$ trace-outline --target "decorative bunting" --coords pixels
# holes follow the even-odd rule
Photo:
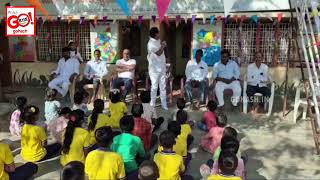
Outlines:
[[[217,17],[217,22],[219,23],[221,21],[222,17],[220,16]]]
[[[141,26],[143,21],[143,16],[138,16],[138,22],[139,26]]]
[[[225,26],[229,21],[230,17],[230,15],[227,15],[227,17],[225,17],[224,22]]]
[[[38,0],[23,0],[26,2],[36,7],[36,9],[37,9],[45,16],[46,16],[47,19],[51,19],[51,17],[49,17],[49,14],[42,3]]]
[[[128,19],[131,25],[133,24],[133,20],[131,16],[129,16]]]
[[[93,21],[95,27],[96,25],[97,27],[99,16],[94,16],[94,23]]]
[[[211,25],[215,24],[216,19],[214,15],[212,16],[210,16],[210,24],[213,24]]]
[[[170,25],[168,16],[165,16],[164,19],[164,21],[168,27]]]
[[[83,17],[80,17],[80,25],[84,25],[85,17],[81,16]]]
[[[156,20],[156,16],[154,15],[152,15],[152,20],[154,24]]]
[[[283,15],[283,13],[279,13],[277,16],[278,23],[280,23],[282,19]]]
[[[184,19],[186,25],[188,21],[188,16],[185,16]]]
[[[68,16],[68,24],[70,24],[73,18],[72,16]]]
[[[176,17],[176,27],[178,27],[181,21],[181,17],[182,16],[178,15]]]
[[[192,23],[193,25],[196,19],[196,16],[198,15],[192,15]]]
[[[113,23],[114,25],[117,21],[115,18],[113,21]]]
[[[272,17],[268,17],[268,19],[272,22],[273,22],[273,18]]]
[[[238,15],[236,15],[232,18],[234,18],[236,23],[238,23],[238,19],[239,19]]]
[[[206,24],[206,17],[204,15],[203,17],[202,21],[203,19],[203,24]]]
[[[42,17],[39,17],[37,21],[37,23],[38,21],[40,25],[43,25],[44,22]]]
[[[258,23],[259,19],[260,18],[256,15],[252,15],[254,16],[251,16],[251,20],[256,24]]]
[[[161,23],[164,19],[164,17],[167,11],[170,4],[171,0],[156,0],[157,7],[160,21]]]
[[[129,8],[128,1],[126,0],[117,0],[117,2],[120,7],[123,11],[126,16],[131,16],[131,12]]]
[[[105,25],[107,23],[108,17],[107,16],[103,16],[103,24]]]
[[[60,23],[61,21],[61,17],[59,15],[57,18],[57,22]]]

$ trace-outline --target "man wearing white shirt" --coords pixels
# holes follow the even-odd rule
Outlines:
[[[246,93],[249,99],[250,104],[252,104],[253,97],[255,93],[260,93],[262,94],[264,98],[269,98],[271,94],[271,90],[267,87],[267,83],[271,80],[269,73],[268,67],[266,64],[262,63],[262,57],[263,57],[261,52],[257,52],[255,55],[255,62],[248,65],[247,72],[247,81],[248,83]]]
[[[59,60],[57,69],[51,75],[55,78],[51,81],[50,81],[48,85],[50,89],[55,89],[64,97],[67,93],[69,89],[70,84],[73,80],[79,73],[80,65],[78,60],[70,57],[70,50],[67,46],[62,49],[63,54],[63,58]]]
[[[113,84],[113,88],[120,89],[120,86],[125,86],[123,93],[124,100],[129,91],[130,92],[133,86],[133,82],[135,71],[136,64],[136,60],[130,58],[130,50],[128,49],[124,49],[123,52],[123,59],[118,60],[116,63],[116,69],[118,73],[118,75],[117,79],[114,80]]]
[[[199,87],[201,95],[200,96],[200,103],[205,103],[205,97],[207,88],[207,84],[206,79],[208,72],[208,67],[206,63],[202,61],[201,60],[201,59],[203,55],[203,52],[201,49],[197,50],[195,56],[195,60],[190,60],[187,64],[185,72],[186,76],[186,80],[185,91],[189,101],[193,103],[192,95],[192,91],[193,87]]]
[[[221,62],[216,63],[214,66],[213,79],[215,79],[216,83],[215,88],[215,92],[218,102],[218,107],[220,107],[224,106],[224,90],[227,89],[231,89],[233,93],[231,100],[233,106],[237,106],[241,95],[241,86],[239,81],[240,75],[240,69],[237,63],[229,58],[230,57],[230,53],[226,50],[222,50],[221,55],[222,53]]]
[[[166,90],[166,58],[164,52],[164,50],[167,45],[165,41],[160,42],[160,36],[158,28],[154,27],[150,29],[150,39],[147,46],[148,52],[147,58],[149,63],[149,74],[151,82],[151,100],[150,105],[154,108],[156,104],[156,101],[158,86],[160,87],[160,92],[161,104],[163,109],[168,110],[166,97],[167,99]]]
[[[101,59],[101,51],[97,49],[94,52],[95,59],[87,62],[84,71],[84,76],[85,78],[79,83],[80,87],[80,90],[84,90],[83,87],[86,84],[92,84],[97,85],[97,89],[99,88],[100,82],[104,76],[105,76],[108,74],[107,63]]]
[[[73,40],[70,40],[68,44],[68,46],[70,49],[70,56],[73,58],[77,59],[79,62],[80,63],[84,62],[83,61],[83,59],[80,53],[79,51],[78,53],[77,46],[76,48],[75,44]]]

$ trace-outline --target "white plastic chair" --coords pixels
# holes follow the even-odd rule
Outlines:
[[[264,110],[266,110],[268,106],[267,116],[270,116],[272,112],[274,97],[275,83],[276,82],[272,81],[271,86],[271,94],[268,101],[265,101],[264,108]],[[247,78],[245,75],[244,79],[243,88],[243,101],[242,99],[243,105],[243,113],[247,114],[248,110],[248,97],[246,93],[247,87]],[[255,93],[254,96],[258,96],[262,97],[263,95],[260,93]]]
[[[293,117],[293,121],[295,124],[297,120],[299,107],[302,106],[303,110],[302,115],[302,119],[306,119],[307,115],[308,101],[307,101],[308,99],[306,98],[309,98],[311,107],[312,106],[314,106],[313,99],[312,101],[312,96],[309,85],[309,81],[307,84],[308,85],[307,88],[308,93],[306,93],[306,97],[307,95],[308,97],[301,98],[301,91],[304,90],[304,83],[302,82],[300,82],[296,89],[295,101],[294,106]]]

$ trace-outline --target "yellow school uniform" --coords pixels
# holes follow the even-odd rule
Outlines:
[[[181,127],[181,131],[180,135],[186,137],[187,138],[190,133],[191,135],[192,131],[191,126],[188,124],[182,124]]]
[[[6,171],[5,173],[4,166],[4,165],[8,165],[14,163],[13,156],[11,151],[9,145],[2,143],[0,143],[0,179],[3,180],[9,180],[9,176]]]
[[[92,145],[96,143],[95,135],[95,131],[99,128],[105,126],[111,126],[111,120],[109,116],[105,114],[102,114],[102,113],[98,115],[98,117],[96,125],[94,129],[95,130],[89,131],[90,135],[90,142],[89,140],[90,145]],[[91,116],[89,116],[88,121],[88,126],[91,121]]]
[[[175,153],[160,152],[162,153],[156,153],[154,157],[154,161],[157,165],[159,169],[160,178],[159,176],[158,180],[179,180],[181,179],[180,174],[182,172],[185,170],[184,162],[182,156],[179,155]]]
[[[32,162],[36,162],[44,158],[47,152],[43,144],[47,139],[47,136],[44,128],[36,125],[26,124],[25,124],[22,129],[21,138],[21,154],[22,158],[26,161]]]
[[[118,154],[114,152],[111,152],[104,150],[97,149],[89,153],[86,159],[85,164],[85,171],[89,178],[89,180],[100,179],[104,179],[108,180],[115,179],[120,179],[125,178],[125,170],[124,163],[122,157]]]
[[[207,178],[207,180],[242,180],[242,178],[237,176],[226,176],[218,174],[214,175],[212,175]]]
[[[180,135],[174,140],[176,140],[176,144],[173,147],[173,151],[177,154],[183,156],[181,157],[186,157],[187,155],[187,142],[186,138]],[[158,152],[162,152],[164,147],[160,146],[159,145]]]
[[[120,126],[120,120],[128,111],[126,104],[123,102],[119,102],[117,103],[110,103],[109,108],[111,115],[112,128],[119,128]]]
[[[83,163],[85,162],[85,156],[84,151],[83,149],[90,146],[89,142],[90,140],[90,135],[88,131],[82,128],[75,128],[72,141],[69,152],[67,154],[61,153],[60,162],[62,165],[63,166],[72,161],[79,161]]]

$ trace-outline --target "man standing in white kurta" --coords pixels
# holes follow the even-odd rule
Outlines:
[[[164,41],[160,42],[160,36],[158,28],[154,27],[150,29],[150,39],[148,43],[148,54],[147,58],[149,63],[149,74],[151,82],[151,100],[150,105],[155,108],[158,86],[160,87],[160,92],[161,104],[163,109],[168,110],[166,98],[166,58],[164,52],[164,50],[166,46],[166,42]]]
[[[220,107],[224,106],[224,90],[227,89],[231,89],[233,93],[233,97],[232,95],[231,100],[233,106],[237,106],[241,95],[241,87],[239,79],[240,77],[240,69],[237,63],[234,61],[230,59],[230,55],[229,51],[225,50],[222,50],[221,62],[216,63],[214,67],[213,78],[216,82],[215,88],[215,92],[218,102],[218,107]]]
[[[62,49],[63,54],[63,58],[59,60],[57,69],[51,75],[55,78],[51,81],[50,81],[48,85],[50,89],[55,89],[64,97],[67,93],[68,92],[70,83],[72,82],[75,77],[75,76],[79,75],[80,64],[78,60],[70,57],[70,50],[67,46]]]

